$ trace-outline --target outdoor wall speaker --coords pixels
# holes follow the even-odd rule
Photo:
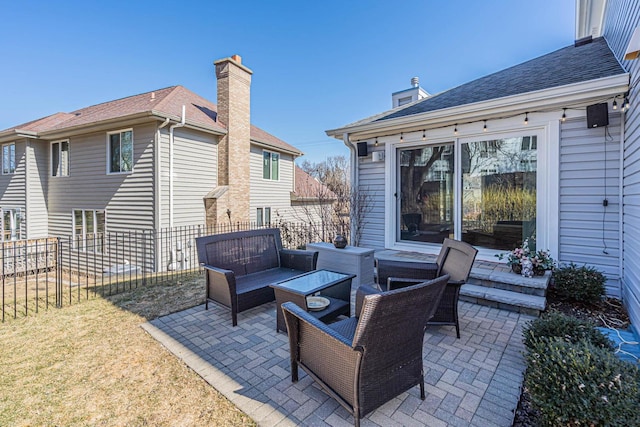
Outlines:
[[[608,110],[608,103],[600,103],[587,106],[587,124],[588,128],[604,127],[609,125]]]
[[[365,142],[361,142],[357,143],[357,147],[358,157],[364,157],[368,155],[367,144],[366,140]]]

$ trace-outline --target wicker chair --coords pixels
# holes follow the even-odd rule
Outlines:
[[[450,279],[436,311],[428,324],[433,325],[455,325],[457,338],[460,338],[460,332],[458,316],[458,303],[460,288],[468,280],[472,266],[478,251],[472,246],[465,242],[445,238],[441,250],[435,263],[421,262],[379,260],[377,266],[378,270],[379,286],[383,285],[380,279],[386,280],[387,289],[395,289],[411,285],[443,275],[448,274]]]
[[[326,392],[354,415],[355,426],[359,426],[361,418],[391,399],[416,385],[420,386],[421,398],[425,400],[423,360],[423,342],[426,323],[435,310],[449,277],[445,275],[435,280],[397,290],[382,292],[365,284],[358,289],[356,301],[356,316],[326,325],[293,303],[287,302],[282,305],[289,336],[292,382],[298,381],[298,366],[319,383]]]

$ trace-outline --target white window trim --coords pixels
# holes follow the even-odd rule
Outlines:
[[[440,245],[418,244],[396,240],[396,228],[398,219],[397,206],[395,194],[399,178],[397,166],[397,150],[428,144],[438,145],[454,141],[455,151],[460,153],[460,143],[532,135],[537,135],[537,227],[539,231],[537,243],[540,248],[548,249],[557,256],[559,248],[558,238],[559,161],[560,126],[556,112],[552,112],[547,116],[542,116],[534,123],[530,120],[529,125],[523,127],[519,119],[492,122],[492,129],[487,132],[477,132],[454,136],[445,128],[438,134],[434,132],[426,143],[421,140],[421,132],[414,134],[404,133],[404,142],[400,143],[392,136],[385,145],[387,161],[385,163],[385,205],[387,214],[385,228],[385,247],[397,250],[408,250],[427,253],[438,253]],[[496,262],[495,254],[505,252],[488,249],[479,248],[478,259]],[[454,201],[456,235],[459,235],[461,216],[458,197]],[[455,157],[456,178],[455,183],[455,194],[460,195],[459,171],[461,166],[461,159],[459,155]]]
[[[272,216],[272,208],[269,206],[259,206],[255,208],[256,216],[256,226],[266,227],[270,225],[271,224]],[[269,222],[266,221],[266,212],[267,208],[269,211]],[[259,218],[258,213],[259,208],[260,209],[261,209],[262,214],[262,218]]]
[[[281,170],[282,161],[281,163],[282,156],[280,152],[268,150],[262,150],[262,160],[261,158],[262,164],[262,180],[265,181],[280,182]],[[277,154],[278,156],[278,178],[276,179],[271,178],[273,177],[268,178],[264,178],[264,153],[269,153],[270,155],[270,176],[272,176],[272,164],[271,155],[273,154]]]
[[[16,146],[15,142],[11,142],[9,143],[2,144],[2,153],[0,153],[1,157],[2,156],[1,160],[2,166],[2,175],[14,175],[17,168],[16,161]],[[14,148],[14,167],[13,171],[11,171],[5,172],[4,157],[4,151],[5,147],[9,147],[11,146],[15,147]]]
[[[50,153],[49,172],[49,176],[56,179],[70,176],[70,170],[71,154],[70,139],[64,139],[62,140],[52,141],[50,145]],[[53,175],[53,158],[54,144],[59,144],[58,148],[59,154],[60,168],[60,172],[62,172],[62,155],[61,157],[62,152],[61,148],[63,142],[67,142],[68,146],[67,172],[65,176],[65,174]]]
[[[120,130],[107,132],[106,139],[106,175],[121,175],[132,174],[134,170],[134,166],[135,144],[133,128],[128,128],[126,129],[122,129]],[[123,171],[111,172],[111,160],[110,139],[110,135],[119,134],[130,131],[132,135],[132,157],[131,161],[132,163],[130,171]]]
[[[21,207],[4,207],[0,209],[0,227],[2,234],[0,237],[0,241],[4,241],[4,242],[20,240],[22,239],[22,234],[21,230],[24,219]],[[11,238],[7,239],[4,238],[5,232],[4,214],[6,211],[13,212],[13,217],[15,218],[16,224],[15,233],[17,237],[16,239]],[[20,222],[18,225],[18,220]]]

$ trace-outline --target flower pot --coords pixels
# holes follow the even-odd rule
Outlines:
[[[336,235],[336,236],[334,239],[333,243],[336,248],[341,249],[345,248],[347,245],[347,240],[344,236],[340,235]]]
[[[544,275],[546,270],[541,268],[534,268],[534,270],[533,271],[535,276],[542,276]]]
[[[520,264],[512,264],[511,267],[512,271],[517,274],[521,274],[522,270],[522,265]]]

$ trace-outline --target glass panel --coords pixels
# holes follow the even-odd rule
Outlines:
[[[52,146],[52,166],[51,168],[52,172],[52,176],[59,176],[60,170],[60,143],[53,143]]]
[[[121,134],[121,171],[132,171],[133,157],[133,150],[132,131],[127,131],[122,133]]]
[[[263,151],[263,179],[270,179],[271,174],[270,163],[270,153],[265,151],[264,153]]]
[[[3,174],[8,174],[9,172],[9,146],[4,144],[3,149]]]
[[[74,229],[73,230],[75,247],[81,249],[85,246],[81,244],[83,240],[83,210],[73,210]]]
[[[61,143],[60,166],[60,176],[69,176],[69,141],[65,141]]]
[[[442,243],[445,238],[453,236],[454,202],[454,152],[453,143],[441,145],[399,150],[400,174],[400,222],[399,227],[401,240]]]
[[[9,172],[14,174],[15,170],[15,146],[16,145],[12,144],[9,147],[9,152],[10,150],[9,157]]]
[[[9,210],[4,210],[3,213],[3,240],[7,241],[11,240],[11,211]]]
[[[271,153],[271,164],[272,170],[271,179],[274,180],[278,180],[279,178],[279,154],[277,153]]]
[[[336,284],[348,278],[350,275],[341,273],[324,270],[315,270],[315,271],[294,277],[294,278],[283,281],[273,285],[275,287],[285,288],[291,292],[303,295],[307,295],[327,287],[332,284]]]
[[[257,208],[257,226],[263,226],[263,212],[262,208]]]
[[[96,211],[96,226],[97,236],[95,240],[96,244],[95,252],[103,252],[104,238],[104,234],[106,225],[105,222],[105,211]]]
[[[270,207],[266,207],[265,209],[264,207],[264,221],[266,225],[269,225],[271,222],[271,211]]]
[[[94,245],[94,230],[95,232],[94,225],[94,211],[90,210],[86,210],[84,215],[85,221],[86,245],[86,251],[93,251]]]
[[[511,250],[521,245],[525,238],[535,239],[536,226],[536,198],[537,140],[536,136],[519,137],[467,143],[461,144],[462,166],[462,240],[474,245],[499,250]],[[495,150],[484,153],[484,146],[494,146]]]
[[[110,167],[110,172],[120,172],[120,134],[110,134],[110,156],[111,160]]]

